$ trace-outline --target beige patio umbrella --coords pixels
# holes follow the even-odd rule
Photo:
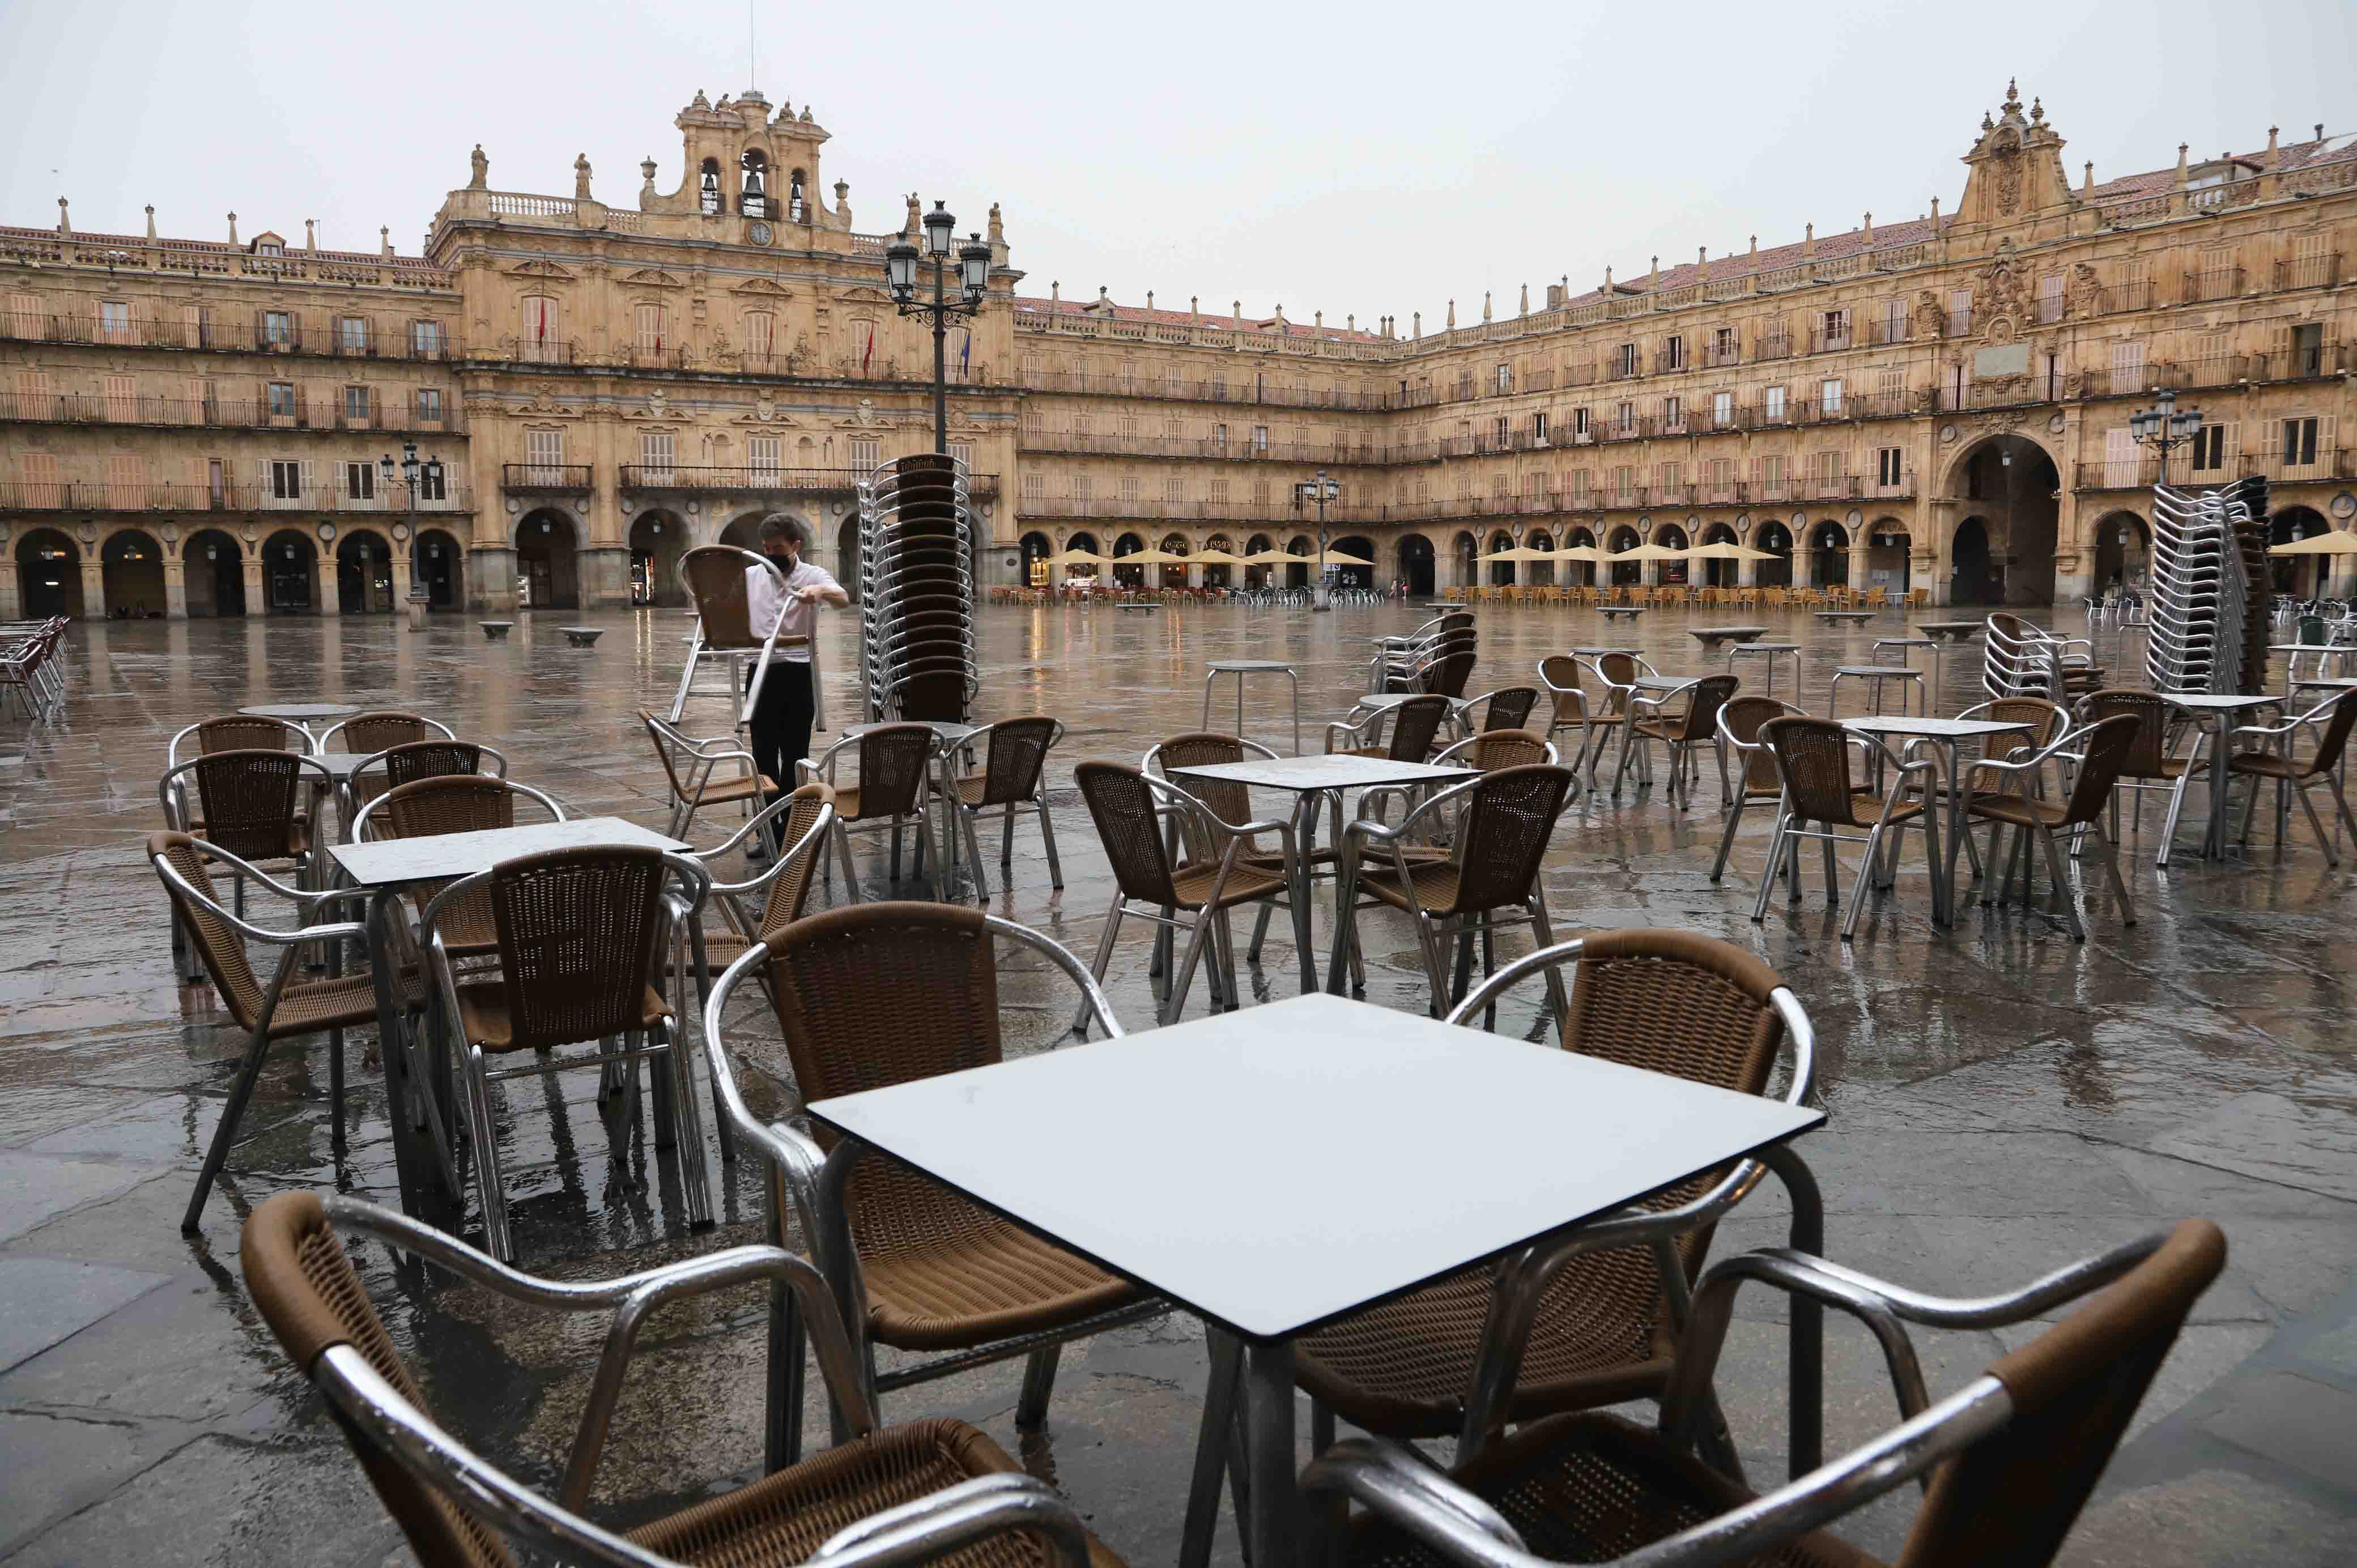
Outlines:
[[[1100,565],[1108,564],[1109,558],[1092,552],[1082,550],[1071,550],[1045,557],[1042,564],[1050,567],[1067,567],[1074,565]]]
[[[1756,561],[1781,559],[1770,553],[1745,546],[1731,541],[1718,541],[1691,548],[1684,553],[1685,559],[1709,561]]]
[[[1157,547],[1149,548],[1112,558],[1112,564],[1119,565],[1184,564],[1189,557],[1166,552]]]
[[[1244,559],[1216,548],[1207,548],[1198,552],[1190,553],[1185,559],[1192,564],[1230,565],[1244,564]]]
[[[1598,564],[1606,562],[1610,558],[1607,553],[1593,545],[1577,545],[1562,547],[1544,553],[1542,558],[1556,562]]]
[[[1686,560],[1690,558],[1691,551],[1673,548],[1649,542],[1641,544],[1628,550],[1610,553],[1605,558],[1612,562],[1649,563]]]
[[[2268,553],[2275,556],[2319,554],[2326,555],[2357,555],[2357,533],[2330,529],[2324,532],[2269,548]]]
[[[1308,564],[1308,557],[1293,555],[1286,552],[1272,548],[1251,553],[1239,559],[1238,564],[1248,565],[1266,565],[1297,564]]]
[[[1516,563],[1550,562],[1562,558],[1555,553],[1516,544],[1509,549],[1484,553],[1477,558],[1482,562],[1502,562]]]
[[[1373,565],[1372,560],[1338,548],[1328,548],[1323,558],[1326,563],[1332,564]]]

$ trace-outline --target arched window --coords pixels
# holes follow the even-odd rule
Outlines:
[[[810,215],[806,197],[806,177],[803,170],[797,168],[791,173],[788,195],[787,217],[790,220],[800,223],[810,221]]]
[[[720,166],[717,159],[706,158],[702,163],[699,179],[699,198],[700,210],[706,215],[719,215],[724,209],[724,199],[720,182]]]
[[[759,148],[748,148],[741,155],[741,177],[740,211],[747,217],[766,218],[772,216],[766,188],[767,166],[765,154]]]

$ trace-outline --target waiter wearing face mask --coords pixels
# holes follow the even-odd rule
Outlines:
[[[782,594],[769,568],[750,565],[746,570],[749,623],[761,635],[775,622],[782,604],[784,618],[769,677],[764,681],[749,723],[751,749],[759,771],[784,791],[794,788],[794,763],[807,757],[817,710],[812,646],[819,606],[845,607],[849,596],[826,570],[802,559],[809,539],[806,525],[791,514],[779,512],[764,517],[759,530],[762,553],[785,580]],[[755,671],[747,671],[748,691]]]

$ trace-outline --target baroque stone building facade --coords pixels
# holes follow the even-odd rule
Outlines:
[[[2127,415],[2166,388],[2205,412],[2206,435],[2170,462],[2178,483],[2267,474],[2287,537],[2352,522],[2357,471],[2344,440],[2357,323],[2346,253],[2357,234],[2357,137],[2314,136],[2104,182],[2070,179],[2058,131],[2011,91],[1972,141],[1955,210],[1679,264],[1576,292],[1566,279],[1462,326],[1264,317],[1021,295],[996,206],[986,222],[996,264],[987,308],[951,338],[951,442],[972,467],[991,540],[985,579],[1022,582],[1055,549],[1315,549],[1294,486],[1321,470],[1339,482],[1332,537],[1419,592],[1490,578],[1475,557],[1501,545],[1743,541],[1778,557],[1720,578],[1927,588],[1941,604],[2066,599],[2141,574],[2154,461],[2126,439]],[[414,583],[438,606],[564,607],[675,598],[671,565],[687,543],[748,537],[750,520],[785,505],[821,523],[821,556],[853,570],[852,483],[877,460],[931,447],[931,342],[881,289],[883,236],[856,229],[845,184],[822,185],[820,124],[753,91],[682,110],[683,166],[667,193],[651,158],[630,206],[599,202],[582,160],[570,198],[493,189],[483,153],[435,216],[422,259],[323,251],[269,233],[221,243],[76,233],[62,203],[56,230],[0,230],[0,530],[16,571],[0,575],[0,614],[385,611]],[[386,483],[380,459],[407,442],[445,465],[441,485]],[[2310,558],[2282,586],[2347,591]],[[1222,568],[1160,568],[1172,583]]]

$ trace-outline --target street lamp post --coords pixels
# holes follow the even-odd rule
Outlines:
[[[977,232],[955,251],[960,287],[957,298],[948,297],[947,276],[956,220],[940,200],[921,220],[925,238],[922,251],[904,231],[886,250],[887,284],[900,316],[930,317],[934,345],[934,420],[937,455],[947,453],[945,333],[951,319],[977,316],[986,296],[992,252]],[[932,297],[929,302],[917,296],[916,270],[921,255],[932,263]]]
[[[404,440],[398,471],[404,486],[405,520],[411,548],[412,569],[410,589],[413,599],[425,587],[418,575],[420,544],[416,537],[415,507],[421,478],[439,492],[445,470],[438,458],[429,456],[421,464],[414,440]],[[391,490],[396,473],[395,460],[387,453],[380,458],[380,473],[383,489]]]
[[[1339,498],[1339,486],[1322,468],[1312,480],[1297,481],[1293,489],[1296,510],[1313,501],[1317,507],[1318,545],[1314,611],[1326,612],[1331,609],[1330,592],[1327,585],[1327,564],[1328,536],[1327,506]]]
[[[2159,480],[2167,483],[2167,464],[2171,451],[2198,438],[2202,426],[2202,416],[2198,407],[2177,413],[2175,391],[2165,389],[2158,393],[2156,409],[2136,412],[2129,416],[2129,427],[2133,441],[2154,449],[2159,456]]]

